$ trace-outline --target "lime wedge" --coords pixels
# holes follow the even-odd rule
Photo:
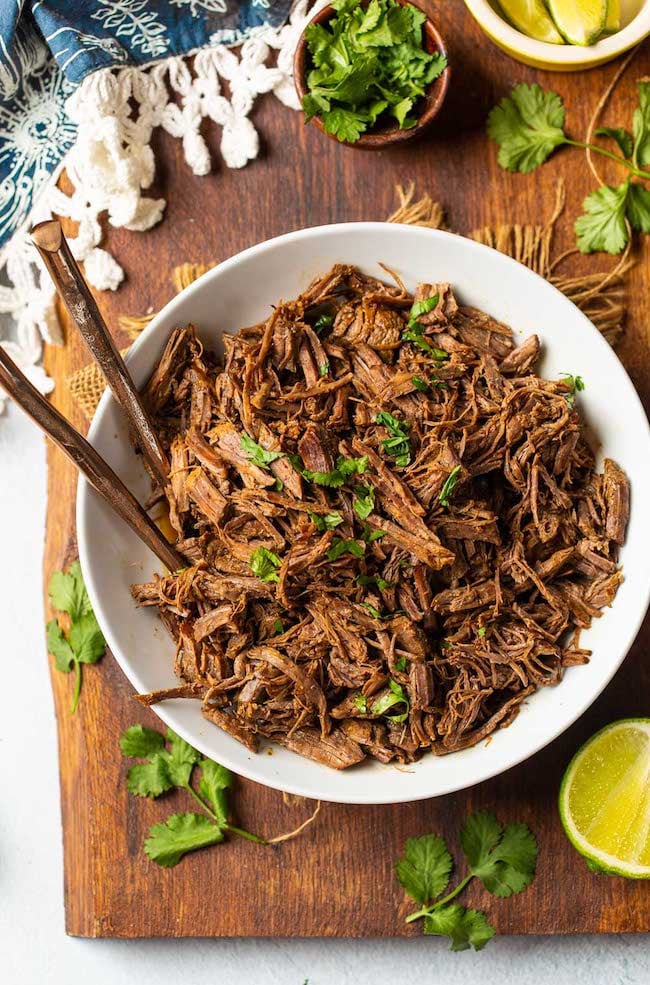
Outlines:
[[[515,28],[533,39],[554,44],[563,44],[563,38],[557,30],[547,10],[543,0],[498,0],[499,5],[505,17]]]
[[[577,753],[569,765],[563,778],[559,798],[559,810],[564,830],[574,846],[594,869],[631,878],[650,878],[650,719],[628,719],[613,723],[594,735]]]
[[[603,33],[608,35],[613,34],[619,31],[621,27],[621,9],[620,0],[608,0],[607,5],[607,12],[605,24],[603,29]]]
[[[557,28],[568,43],[583,46],[587,46],[593,44],[602,32],[606,23],[607,13],[607,0],[548,0],[548,8]]]

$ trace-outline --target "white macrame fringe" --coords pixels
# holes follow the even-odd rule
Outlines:
[[[153,132],[158,126],[182,141],[185,160],[194,175],[206,175],[212,170],[209,150],[200,130],[204,118],[222,127],[220,150],[226,166],[240,169],[259,154],[259,137],[249,117],[257,96],[271,92],[289,108],[300,109],[293,83],[292,66],[296,43],[306,23],[328,0],[297,0],[286,25],[278,29],[260,27],[235,51],[223,44],[195,52],[191,67],[185,57],[174,57],[146,66],[99,70],[86,78],[68,100],[66,110],[79,129],[75,144],[65,160],[65,170],[74,190],[69,196],[53,185],[37,207],[78,222],[78,233],[70,242],[75,259],[83,262],[87,281],[99,290],[116,290],[125,273],[108,251],[100,247],[102,232],[100,217],[106,215],[111,225],[142,233],[162,220],[166,201],[145,194],[154,179],[155,159],[150,145]],[[51,285],[23,231],[15,236],[0,272],[10,284],[0,288],[0,311],[13,319],[15,341],[1,342],[41,392],[50,392],[53,385],[40,366],[43,342],[60,343],[62,339],[55,312]],[[223,92],[223,81],[228,82],[229,96]]]

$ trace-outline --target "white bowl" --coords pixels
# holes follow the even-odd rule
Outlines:
[[[631,477],[633,497],[627,543],[622,553],[626,578],[611,609],[583,635],[583,644],[594,651],[588,665],[568,669],[562,684],[533,694],[511,726],[494,734],[489,742],[443,758],[428,755],[407,769],[366,762],[348,771],[336,772],[279,747],[253,754],[201,716],[199,701],[175,699],[154,706],[155,713],[205,755],[262,784],[312,798],[351,803],[394,803],[433,797],[470,786],[506,770],[542,748],[576,720],[604,688],[624,658],[637,633],[650,599],[650,572],[647,557],[650,536],[650,430],[638,396],[614,352],[584,315],[552,286],[524,266],[491,249],[451,233],[384,223],[349,223],[297,231],[255,246],[220,264],[181,293],[156,316],[129,352],[128,364],[138,386],[145,383],[173,328],[194,323],[208,347],[220,348],[220,335],[266,319],[274,301],[297,296],[315,276],[328,270],[335,261],[358,264],[369,274],[384,276],[379,260],[397,272],[411,290],[418,281],[449,280],[461,299],[511,325],[520,339],[536,331],[544,342],[543,374],[553,377],[566,373],[581,374],[587,386],[579,398],[581,407],[600,440],[602,453],[615,458]],[[174,648],[153,609],[136,609],[128,590],[131,583],[148,579],[161,565],[87,485],[79,481],[77,523],[80,558],[92,604],[113,653],[138,693],[176,685],[173,669]],[[139,460],[132,450],[122,415],[110,393],[104,393],[88,435],[93,444],[142,501],[149,486]],[[133,721],[138,719],[138,706],[133,703]]]
[[[650,0],[621,0],[621,30],[607,37],[603,37],[592,46],[556,45],[530,38],[509,24],[500,11],[497,0],[465,0],[467,8],[489,37],[503,50],[519,61],[531,66],[549,70],[570,71],[585,69],[607,62],[633,47],[650,34]]]

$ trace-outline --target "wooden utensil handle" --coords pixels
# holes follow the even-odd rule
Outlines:
[[[0,385],[68,457],[101,496],[155,554],[171,572],[185,566],[186,562],[166,540],[159,530],[131,493],[100,455],[34,387],[10,358],[4,349],[0,346]]]
[[[160,486],[163,490],[168,482],[169,462],[156,434],[153,425],[124,361],[111,336],[94,298],[73,256],[58,220],[49,220],[38,224],[31,230],[31,237],[73,321],[102,371],[113,394],[125,412],[134,431],[146,461]]]

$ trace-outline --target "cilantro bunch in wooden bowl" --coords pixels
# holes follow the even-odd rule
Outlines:
[[[305,29],[297,46],[294,64],[296,86],[307,121],[312,121],[328,135],[356,147],[380,149],[389,144],[411,139],[432,122],[444,100],[448,84],[449,72],[444,42],[432,22],[417,5],[400,0],[371,0],[368,4],[354,0],[335,0],[332,4],[319,12]]]

